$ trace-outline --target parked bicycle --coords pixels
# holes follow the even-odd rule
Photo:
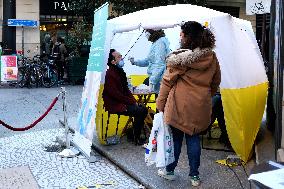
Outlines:
[[[48,88],[53,86],[58,83],[58,77],[57,70],[55,64],[55,60],[53,58],[49,58],[46,62],[43,62],[42,69],[42,75],[41,80],[44,87],[48,87]]]
[[[25,57],[22,57],[18,62],[18,86],[22,88],[25,86],[29,88],[34,87],[38,87],[40,83],[39,81],[40,75],[40,69],[32,60]]]

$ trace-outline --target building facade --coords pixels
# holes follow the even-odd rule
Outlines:
[[[24,33],[24,47],[26,56],[32,56],[40,53],[41,44],[45,34],[48,33],[52,36],[65,36],[67,31],[69,30],[73,22],[81,21],[84,18],[76,16],[73,16],[73,12],[67,11],[69,5],[67,1],[61,0],[0,0],[0,22],[3,23],[0,27],[0,39],[4,44],[3,50],[5,48],[8,52],[13,51],[13,52],[22,50],[22,34]],[[24,32],[22,27],[7,27],[7,19],[33,20],[37,21],[38,25],[37,27],[24,27]]]
[[[16,19],[30,20],[34,20],[40,23],[40,17],[39,19],[40,12],[39,7],[40,1],[38,0],[16,0]],[[38,54],[39,53],[40,45],[40,32],[39,27],[40,29],[39,23],[37,27],[24,27],[24,43],[25,55],[29,56],[30,55]],[[23,32],[21,27],[16,27],[16,50],[21,50],[22,48],[22,36]]]
[[[4,24],[0,26],[0,40],[4,42],[4,49],[13,49],[13,51],[22,49],[22,27],[14,27],[10,28],[4,25],[7,23],[6,19],[11,18],[31,20],[35,20],[39,23],[37,27],[24,27],[24,40],[25,54],[36,54],[40,53],[40,46],[45,34],[47,33],[51,36],[64,36],[71,26],[73,22],[82,20],[82,17],[74,16],[75,14],[67,10],[69,6],[67,0],[0,0],[0,22]],[[245,13],[245,0],[207,0],[209,7],[220,11],[229,13],[234,16],[251,21],[255,31],[256,29],[256,16],[247,16]],[[11,45],[11,41],[16,45]],[[5,7],[11,7],[8,9]]]

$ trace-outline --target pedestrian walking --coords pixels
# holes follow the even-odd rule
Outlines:
[[[175,176],[174,171],[177,165],[181,151],[182,143],[184,136],[186,140],[188,158],[190,169],[189,175],[192,186],[200,186],[199,170],[201,150],[199,133],[207,129],[210,124],[212,105],[212,97],[216,92],[221,81],[221,77],[219,64],[213,49],[215,46],[215,37],[209,29],[194,21],[188,21],[181,26],[180,38],[181,48],[171,53],[166,60],[167,64],[167,68],[161,83],[160,93],[157,99],[157,109],[164,113],[164,122],[171,127],[173,136],[175,161],[164,168],[158,171],[159,176],[169,180],[174,180]]]

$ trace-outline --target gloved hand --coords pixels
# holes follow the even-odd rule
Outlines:
[[[149,86],[149,88],[150,92],[154,92],[155,90],[155,86],[154,85],[150,83]]]
[[[128,59],[132,65],[135,65],[134,57],[128,57]]]

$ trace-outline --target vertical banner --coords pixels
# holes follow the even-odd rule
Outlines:
[[[8,56],[1,56],[1,81],[17,81],[18,68],[17,67],[17,56],[10,56],[6,55]]]
[[[108,2],[95,11],[94,18],[94,22],[91,46],[88,63],[84,86],[82,94],[81,105],[77,121],[77,126],[75,131],[75,135],[73,139],[73,143],[88,157],[90,157],[91,148],[93,136],[96,129],[96,115],[100,86],[102,78],[105,65],[105,53],[106,33],[108,13]]]

